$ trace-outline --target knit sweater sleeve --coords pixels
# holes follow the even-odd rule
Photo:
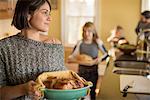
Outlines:
[[[7,85],[6,84],[6,78],[5,69],[4,62],[3,61],[1,51],[0,54],[0,87]]]
[[[64,49],[62,45],[59,45],[55,46],[55,47],[53,51],[54,51],[53,54],[53,59],[54,63],[53,61],[53,66],[57,66],[54,68],[54,71],[67,70],[66,66],[65,68],[64,59]]]

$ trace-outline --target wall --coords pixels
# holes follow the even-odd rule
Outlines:
[[[61,34],[60,36],[61,30],[61,0],[57,0],[58,5],[57,8],[57,9],[52,10],[51,13],[51,17],[52,19],[50,23],[49,36],[54,37],[60,40],[61,40]]]
[[[106,41],[107,38],[110,34],[110,30],[114,28],[114,26],[119,25],[120,25],[124,28],[125,32],[125,35],[128,40],[132,43],[135,43],[136,39],[136,35],[134,31],[135,28],[139,19],[140,15],[140,0],[102,0],[101,3],[101,8],[99,8],[101,12],[101,22],[98,23],[101,23],[101,33],[100,35],[102,39],[108,47],[108,43]]]

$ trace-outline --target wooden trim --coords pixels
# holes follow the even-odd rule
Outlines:
[[[7,19],[12,18],[14,11],[16,3],[16,0],[0,0],[0,19]]]

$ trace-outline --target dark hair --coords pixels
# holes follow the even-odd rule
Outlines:
[[[26,28],[30,27],[29,26],[28,21],[28,14],[33,14],[35,10],[40,8],[45,2],[47,2],[50,8],[51,11],[51,6],[49,1],[47,0],[18,0],[16,5],[15,12],[13,17],[12,24],[13,25],[19,30]]]
[[[147,19],[149,19],[150,17],[150,11],[147,10],[141,13],[141,15],[145,17]]]

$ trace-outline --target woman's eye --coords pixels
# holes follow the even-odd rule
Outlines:
[[[44,11],[46,12],[43,12],[44,15],[49,16],[50,16],[50,12]]]

